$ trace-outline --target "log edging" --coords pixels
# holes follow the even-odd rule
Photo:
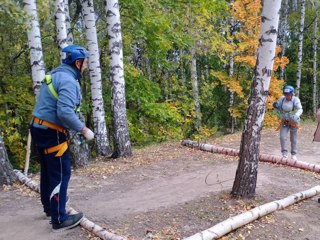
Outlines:
[[[288,158],[279,157],[274,155],[265,154],[261,154],[259,158],[260,161],[274,163],[288,166],[298,168],[305,170],[308,170],[313,172],[320,173],[320,165],[296,160],[297,161],[294,161]],[[233,156],[239,156],[240,151],[232,148],[227,148],[215,145],[205,144],[204,144],[189,140],[183,140],[181,144],[188,147],[197,149],[208,152],[215,153],[223,154]]]
[[[228,219],[219,223],[208,229],[197,233],[189,237],[182,239],[185,240],[208,240],[217,239],[232,231],[253,221],[259,218],[276,211],[276,210],[280,210],[285,208],[293,204],[303,200],[314,196],[320,193],[320,185],[318,185],[305,191],[296,193],[282,199],[264,204],[255,208],[235,216]]]

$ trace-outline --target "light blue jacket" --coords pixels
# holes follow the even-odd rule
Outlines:
[[[40,93],[37,100],[33,113],[33,116],[46,121],[56,124],[65,128],[74,130],[79,132],[83,129],[85,125],[80,120],[76,112],[75,111],[76,107],[80,106],[82,98],[80,86],[79,81],[81,77],[80,71],[74,67],[66,64],[61,65],[47,74],[52,75],[52,81],[53,87],[58,95],[58,99],[55,99],[46,83],[43,83],[40,89]],[[43,128],[48,128],[44,126],[34,123],[34,127]]]
[[[288,120],[293,119],[293,115],[295,115],[299,120],[299,118],[303,112],[303,110],[300,99],[298,97],[294,96],[291,97],[293,98],[289,101],[286,100],[285,96],[283,96],[277,101],[280,108],[280,117],[281,119]]]

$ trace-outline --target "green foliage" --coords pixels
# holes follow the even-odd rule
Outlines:
[[[182,136],[182,131],[180,127],[182,125],[183,119],[179,111],[179,107],[173,102],[160,102],[161,98],[161,92],[158,84],[147,79],[142,76],[140,71],[135,68],[131,65],[127,65],[125,74],[126,78],[126,95],[128,114],[129,127],[132,143],[138,145],[145,144],[153,142],[157,142],[166,140],[170,138],[177,138]]]
[[[130,134],[134,146],[173,139],[188,137],[201,141],[220,132],[225,132],[230,126],[230,116],[236,117],[239,129],[245,116],[254,68],[260,21],[260,1],[235,0],[234,11],[229,11],[229,1],[212,0],[173,1],[169,0],[124,0],[119,2],[120,6],[123,43],[127,112]],[[21,168],[24,160],[28,125],[34,103],[27,35],[28,18],[22,9],[22,1],[2,0],[0,7],[0,128],[4,134],[4,140],[9,154],[15,167]],[[112,137],[111,100],[107,28],[105,8],[102,1],[95,1],[95,7],[97,19],[96,23],[100,52],[100,61],[102,73],[103,95],[107,126]],[[53,10],[54,1],[40,0],[37,3],[46,72],[60,64]],[[312,112],[312,60],[313,27],[312,23],[315,10],[307,4],[306,25],[312,26],[305,29],[304,48],[304,55],[301,84],[301,98],[305,113]],[[285,82],[295,86],[297,63],[297,42],[299,19],[299,12],[290,12],[289,17],[288,43],[285,51],[290,63],[285,68]],[[195,117],[190,71],[190,47],[196,48],[197,71],[202,125],[201,129],[195,130]],[[69,1],[74,40],[79,45],[86,45],[82,19],[76,1]],[[87,124],[92,127],[92,118],[90,80],[87,73],[82,81],[83,96],[84,100],[82,107]],[[269,112],[271,99],[278,95],[283,81],[274,80],[271,86],[267,109]],[[234,77],[229,77],[229,57],[234,53]],[[230,16],[236,21],[236,35],[230,35]],[[234,92],[234,105],[230,107],[230,91]],[[274,116],[270,114],[270,118],[266,122],[271,122]]]
[[[5,83],[2,87],[2,93],[0,96],[0,128],[3,133],[3,137],[6,148],[11,161],[14,167],[19,169],[23,168],[24,161],[26,153],[26,145],[28,133],[29,122],[31,118],[31,114],[34,103],[34,98],[32,94],[30,94],[30,86],[32,86],[32,83],[29,77],[25,76],[19,77],[5,77],[4,82]]]

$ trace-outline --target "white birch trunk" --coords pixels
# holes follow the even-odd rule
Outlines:
[[[297,67],[296,82],[296,86],[295,95],[299,98],[301,79],[302,59],[303,53],[303,44],[304,30],[305,12],[305,4],[306,6],[305,0],[301,0],[301,4],[300,21],[299,33],[298,40],[298,52]]]
[[[37,99],[40,90],[41,82],[44,78],[45,74],[45,65],[43,57],[41,38],[39,23],[38,19],[36,1],[34,0],[23,0],[24,8],[27,13],[31,18],[30,27],[27,32],[28,36],[28,43],[30,51],[30,59],[32,74],[33,85],[35,98]]]
[[[298,0],[291,0],[291,5],[292,11],[296,11],[298,8]]]
[[[30,27],[27,31],[28,39],[28,43],[30,51],[30,60],[32,75],[33,86],[35,99],[37,99],[40,90],[41,82],[44,78],[45,74],[45,65],[43,57],[42,47],[41,36],[38,18],[37,11],[36,0],[24,0],[23,5],[24,3],[24,8],[26,12],[31,18]],[[28,172],[30,157],[30,146],[27,146],[27,152],[25,162],[25,172]],[[31,142],[31,135],[29,132],[28,137],[28,143]]]
[[[94,124],[95,140],[95,144],[98,155],[106,156],[112,153],[109,144],[107,127],[106,126],[104,104],[102,92],[102,82],[100,62],[99,55],[99,50],[97,36],[95,16],[93,0],[84,0],[81,2],[83,14],[86,33],[86,37],[88,49],[90,54],[89,59],[89,69],[91,85],[92,101],[93,120]]]
[[[260,146],[261,134],[266,106],[265,107],[273,68],[275,54],[277,33],[281,0],[263,0],[262,20],[258,51],[257,54],[257,60],[251,88],[251,93],[249,99],[249,104],[242,134],[242,137],[240,149],[240,157],[233,188],[231,194],[237,197],[254,197],[255,193],[257,178],[258,163],[260,152]]]
[[[147,71],[148,79],[151,81],[153,81],[153,79],[150,60],[147,56],[145,59],[145,63]]]
[[[234,51],[229,58],[229,77],[232,78],[234,74]],[[233,44],[233,38],[235,34],[235,22],[233,16],[231,16],[230,23],[230,31],[231,39],[231,44]],[[229,108],[231,108],[234,104],[234,91],[230,90],[229,91]],[[231,133],[234,133],[235,122],[235,118],[230,113],[231,129]],[[229,4],[233,4],[235,0],[231,0]],[[231,12],[233,9],[233,7],[231,7]]]
[[[60,48],[60,60],[63,61],[61,60],[65,57],[64,56],[62,53],[62,49],[68,45],[67,42],[67,38],[66,19],[64,3],[64,0],[55,0],[55,15],[56,25],[57,41],[58,45]]]
[[[271,163],[279,164],[292,167],[310,171],[317,173],[320,173],[320,165],[318,164],[314,164],[297,160],[295,161],[289,158],[285,158],[267,154],[260,154],[259,158],[259,162],[260,161]],[[227,148],[219,146],[206,144],[201,144],[197,142],[188,140],[184,140],[181,145],[187,146],[192,148],[196,148],[200,150],[215,153],[223,154],[233,156],[239,156],[240,151],[232,148]]]
[[[285,55],[286,47],[287,43],[287,39],[286,35],[288,30],[288,8],[289,8],[288,4],[288,0],[284,0],[283,4],[282,5],[282,13],[281,18],[279,22],[278,44],[281,48],[281,52],[280,57],[284,57]],[[280,68],[280,79],[284,79],[284,68]]]
[[[190,53],[191,55],[191,79],[193,96],[195,113],[195,127],[198,131],[201,126],[201,112],[200,108],[199,95],[198,82],[197,73],[196,58],[196,54],[195,47],[191,47]]]
[[[210,54],[208,49],[206,46],[205,51],[206,56],[205,59],[206,57],[205,72],[205,80],[208,84],[209,82],[210,72],[210,68],[209,66],[210,62],[209,58]]]
[[[293,204],[308,198],[310,198],[320,193],[320,185],[318,185],[305,191],[299,192],[282,199],[267,203],[251,210],[240,214],[223,221],[208,229],[186,238],[183,240],[210,240],[217,239],[234,230],[251,222],[255,220],[278,210],[281,210]]]
[[[73,35],[71,27],[71,20],[69,10],[69,2],[68,0],[64,0],[64,5],[65,19],[66,25],[67,39],[67,43],[68,45],[72,45],[73,43]]]
[[[179,53],[180,59],[179,57],[180,63],[180,68],[181,78],[180,76],[181,80],[180,81],[182,86],[185,87],[186,83],[185,76],[184,59],[183,60],[184,56],[184,52],[183,49],[180,49]]]
[[[70,130],[69,133],[71,137],[70,140],[70,146],[69,146],[71,154],[70,153],[71,157],[74,161],[74,167],[78,168],[83,167],[87,165],[90,159],[90,154],[91,156],[90,150],[88,144],[80,139],[79,133],[75,132],[74,130]],[[64,0],[55,0],[55,10],[56,26],[57,42],[60,49],[60,60],[64,59],[64,54],[62,54],[62,49],[67,46],[67,35],[66,16],[65,9]],[[84,120],[80,114],[79,117],[83,122]]]
[[[316,9],[315,15],[314,30],[313,49],[313,116],[316,116],[318,106],[317,93],[317,49],[318,43],[317,39],[318,35],[318,10],[317,12],[318,4],[318,0],[315,0],[313,3],[313,8]]]
[[[108,34],[109,39],[110,61],[111,90],[112,98],[112,109],[113,129],[114,133],[113,137],[114,139],[114,152],[112,156],[114,158],[121,157],[128,157],[132,156],[130,136],[129,135],[127,118],[126,111],[125,86],[124,76],[123,55],[123,47],[121,31],[121,25],[120,18],[119,5],[118,0],[105,0],[105,8],[107,16]]]
[[[84,217],[80,223],[81,226],[90,232],[91,232],[100,238],[104,240],[125,240],[127,239],[123,237],[107,231],[106,229],[92,222],[86,218]],[[19,180],[19,181],[38,193],[40,193],[40,189],[38,183],[24,175],[24,174],[17,170],[13,170],[16,176]],[[67,207],[67,210],[69,214],[75,214],[78,212],[71,207]]]

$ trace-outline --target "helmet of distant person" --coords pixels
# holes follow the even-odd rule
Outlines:
[[[61,61],[64,63],[70,65],[74,64],[75,61],[79,59],[84,59],[89,57],[89,55],[88,51],[84,48],[80,46],[76,45],[70,45],[62,49],[62,53],[63,51],[66,55],[64,59]]]
[[[291,85],[287,85],[283,87],[283,94],[293,94],[294,92],[294,87],[291,86]]]

